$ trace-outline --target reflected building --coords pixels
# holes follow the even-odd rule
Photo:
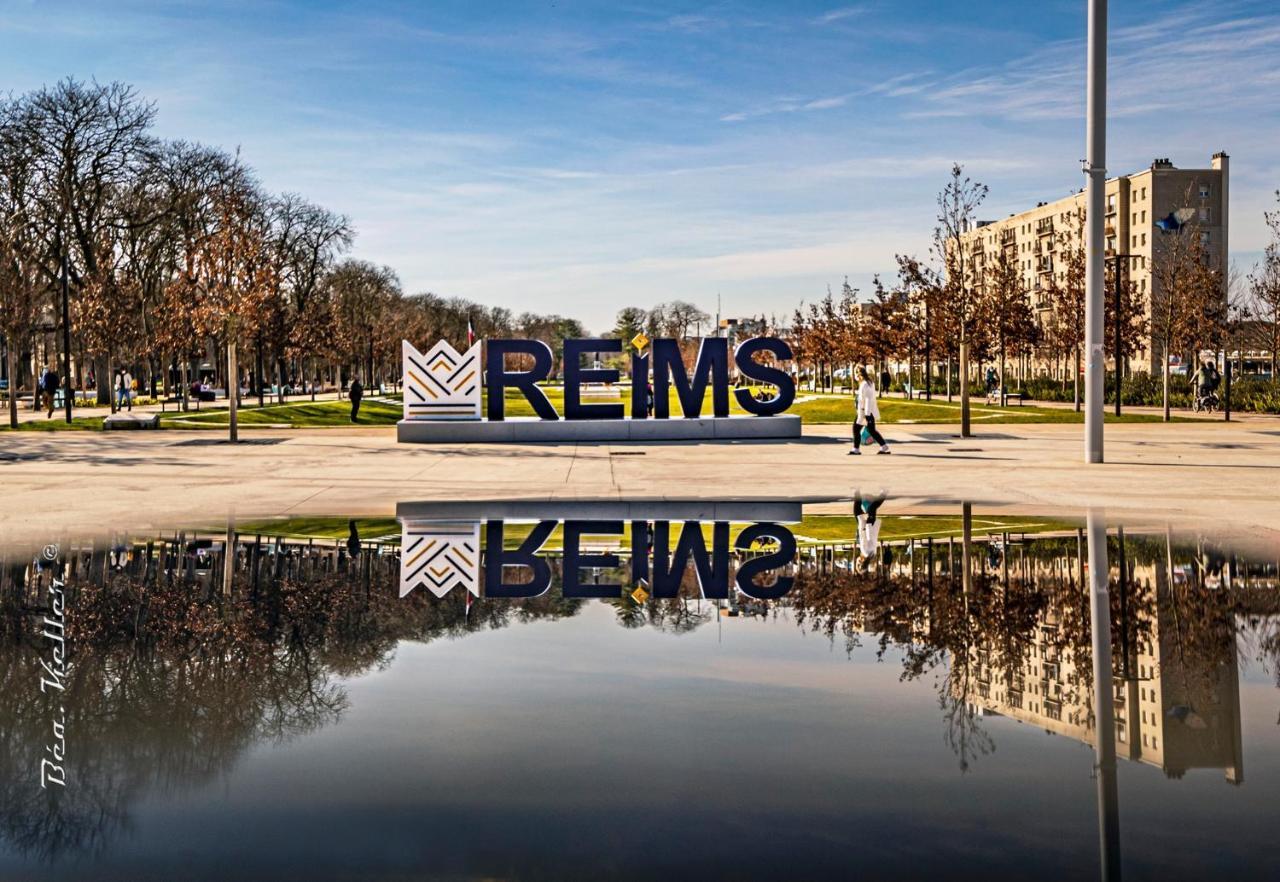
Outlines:
[[[1229,617],[1209,634],[1189,634],[1188,611],[1180,596],[1189,588],[1204,589],[1169,579],[1166,561],[1137,566],[1130,561],[1128,581],[1112,586],[1114,666],[1112,689],[1117,756],[1158,767],[1174,779],[1194,768],[1223,769],[1226,780],[1236,785],[1243,782],[1241,720],[1236,635]],[[1050,605],[1038,616],[1020,657],[1009,662],[990,639],[975,645],[970,653],[975,676],[966,699],[981,713],[1002,715],[1092,745],[1095,727],[1090,649],[1087,643],[1063,639],[1063,609]],[[1042,561],[1039,565],[1052,569],[1056,562]]]

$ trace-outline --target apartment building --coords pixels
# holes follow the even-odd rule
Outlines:
[[[1163,235],[1200,235],[1212,262],[1220,268],[1228,267],[1229,156],[1221,151],[1213,155],[1208,168],[1177,169],[1168,158],[1156,159],[1148,169],[1107,180],[1105,194],[1106,258],[1125,264],[1149,315],[1158,274],[1156,264],[1163,252],[1157,243]],[[1039,322],[1043,323],[1052,307],[1050,280],[1064,281],[1066,266],[1063,250],[1084,241],[1085,194],[1081,192],[996,221],[981,221],[962,237],[961,247],[969,254],[974,284],[980,283],[985,269],[1002,249],[1014,254]],[[1129,370],[1158,370],[1163,356],[1154,337],[1144,341],[1145,354],[1130,360]],[[1037,373],[1050,369],[1051,363],[1044,357],[1037,359]]]

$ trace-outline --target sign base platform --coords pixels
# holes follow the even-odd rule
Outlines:
[[[578,420],[507,419],[502,421],[472,420],[447,421],[443,420],[401,421],[397,424],[397,441],[404,443],[444,444],[475,443],[523,444],[530,443],[631,442],[759,440],[792,440],[801,438],[802,419],[797,415],[783,414],[774,416],[746,416],[656,419]]]

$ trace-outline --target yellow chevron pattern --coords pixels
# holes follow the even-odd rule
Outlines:
[[[480,597],[480,526],[478,522],[419,522],[407,521],[402,523],[400,596],[404,597],[416,588],[425,587],[438,597],[442,597],[455,587],[461,586],[476,597]]]
[[[404,420],[477,420],[481,418],[481,343],[477,342],[463,354],[459,354],[447,341],[441,340],[424,355],[406,340],[402,342],[404,373]]]

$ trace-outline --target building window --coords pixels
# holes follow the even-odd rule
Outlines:
[[[1141,233],[1141,245],[1144,246],[1147,244],[1147,237],[1145,233]]]
[[[1208,246],[1211,240],[1210,233],[1206,231],[1202,231],[1200,235],[1201,241],[1202,246]]]
[[[1147,218],[1146,217],[1146,211],[1144,210],[1140,212],[1141,219],[1141,222],[1145,223]]]
[[[1208,207],[1199,207],[1199,223],[1208,223],[1210,219],[1210,211]]]
[[[1200,199],[1205,199],[1209,198],[1210,194],[1210,189],[1209,185],[1205,184],[1201,184],[1199,188]]]

